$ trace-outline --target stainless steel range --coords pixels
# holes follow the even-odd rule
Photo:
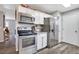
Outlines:
[[[31,54],[36,52],[36,42],[35,38],[37,33],[34,32],[32,28],[35,27],[33,25],[29,25],[25,24],[25,26],[23,26],[24,24],[22,26],[18,27],[18,40],[19,38],[18,43],[19,53],[25,54],[23,53],[27,54]]]
[[[32,30],[18,30],[19,38],[19,53],[23,53],[24,55],[24,53],[28,54],[31,53],[29,54],[34,53],[36,52],[36,43],[35,36],[36,38],[36,33],[32,32]]]

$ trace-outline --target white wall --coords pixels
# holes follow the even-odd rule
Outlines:
[[[5,19],[8,19],[15,20],[15,10],[5,9],[4,14],[5,12]]]
[[[8,27],[10,32],[10,45],[15,45],[15,34],[16,36],[15,30],[16,32],[15,26],[16,28],[15,20],[10,19],[6,19],[5,22],[6,23],[7,22],[8,23]]]
[[[75,9],[75,10],[70,11],[63,14],[63,40],[62,41],[69,43],[74,44],[79,46],[79,9]],[[75,30],[77,30],[77,33],[75,33]]]
[[[0,42],[3,42],[4,41],[4,37],[3,28],[3,12],[0,11]]]

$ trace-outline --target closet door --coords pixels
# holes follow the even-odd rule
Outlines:
[[[65,42],[79,46],[79,13],[75,12],[73,13],[68,13],[63,15],[63,42]]]

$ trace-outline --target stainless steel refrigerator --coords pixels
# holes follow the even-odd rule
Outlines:
[[[47,47],[50,48],[56,45],[58,42],[57,38],[56,38],[58,34],[56,33],[59,32],[55,29],[57,28],[55,24],[55,20],[52,18],[44,18],[44,23],[42,31],[45,32],[47,32]]]

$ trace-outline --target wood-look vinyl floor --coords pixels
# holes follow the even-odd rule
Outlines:
[[[51,48],[47,48],[37,53],[38,54],[79,54],[79,47],[66,43],[62,42],[64,43],[61,43]]]
[[[66,43],[62,42],[64,43],[61,43],[51,48],[47,48],[42,50],[41,51],[36,53],[37,54],[79,54],[79,47]],[[18,54],[16,51],[14,46],[8,46],[3,43],[0,43],[0,54]]]
[[[17,53],[15,49],[15,46],[11,45],[6,43],[7,44],[3,43],[0,43],[0,54],[16,54]]]

